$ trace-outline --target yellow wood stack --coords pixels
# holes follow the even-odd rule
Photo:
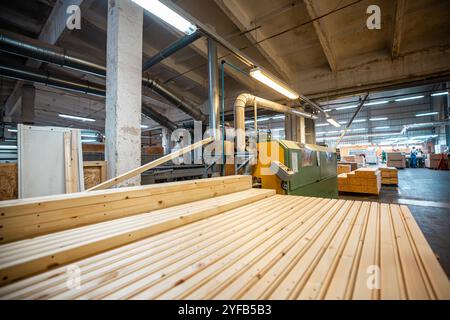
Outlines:
[[[348,173],[352,171],[351,169],[351,165],[349,164],[338,164],[337,167],[337,173],[339,174],[344,173]]]
[[[62,265],[0,288],[0,299],[247,299],[450,299],[450,283],[424,236],[406,206],[357,201],[274,195],[268,198],[242,204],[224,211],[207,213],[205,205],[210,199],[188,204],[182,209],[165,210],[169,216],[189,215],[188,206],[193,210],[203,210],[206,218],[190,223],[186,221],[173,228],[124,245],[117,245],[105,250],[96,240],[108,231],[100,229],[101,224],[91,226],[90,247],[104,252],[77,259],[67,266]],[[35,259],[34,266],[45,265],[37,259],[39,254],[50,253],[43,245],[58,248],[56,240],[45,242],[41,237],[40,244],[34,243],[34,255],[26,255],[33,249],[31,244],[24,241],[0,246],[5,255],[17,262]],[[79,245],[71,244],[72,253],[67,252],[64,257],[68,258],[86,243],[83,238]],[[148,223],[152,220],[149,212],[143,219],[137,216],[133,224],[138,227],[140,221]],[[49,235],[62,241],[71,241],[67,233]],[[125,235],[134,217],[128,217],[128,224],[122,224]],[[154,211],[155,215],[154,223],[164,216]],[[87,238],[87,229],[79,234]],[[72,242],[76,233],[72,230]],[[81,276],[77,282],[76,274]]]
[[[398,171],[396,168],[392,167],[387,167],[385,168],[380,168],[382,183],[384,185],[397,185],[398,183]]]
[[[375,168],[361,168],[349,173],[343,173],[338,175],[338,190],[342,192],[346,192],[359,193],[379,195],[381,187],[381,178],[380,171]]]

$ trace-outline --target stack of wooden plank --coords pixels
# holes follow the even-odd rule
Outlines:
[[[397,185],[398,183],[398,171],[396,168],[392,167],[381,167],[383,168],[379,168],[381,173],[381,181],[382,185]]]
[[[344,165],[350,165],[351,167],[350,173],[352,171],[356,171],[354,170],[358,169],[358,163],[354,162],[344,162],[340,161],[339,163],[338,161],[338,166],[339,164]]]
[[[405,155],[400,152],[388,152],[387,155],[387,166],[389,167],[402,168],[406,168],[406,160]]]
[[[352,170],[351,171],[352,166],[349,164],[338,164],[337,167],[337,172],[338,174],[351,172]]]
[[[249,299],[450,299],[450,284],[448,279],[407,207],[403,206],[356,201],[275,195],[180,227],[76,261],[67,267],[61,266],[0,288],[0,299]],[[11,249],[10,253],[18,259],[26,253],[19,248]],[[46,251],[36,246],[37,251]],[[194,201],[192,207],[198,207]]]
[[[349,173],[338,174],[338,190],[342,192],[362,193],[367,194],[372,194],[379,195],[381,187],[381,178],[380,171],[376,168],[361,168]]]

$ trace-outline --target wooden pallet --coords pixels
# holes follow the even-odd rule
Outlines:
[[[356,201],[275,195],[268,198],[110,250],[73,263],[70,268],[60,267],[0,288],[0,298],[5,299],[450,299],[449,281],[407,207],[403,206]]]

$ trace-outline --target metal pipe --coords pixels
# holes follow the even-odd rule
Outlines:
[[[235,101],[234,105],[235,121],[235,125],[237,141],[237,149],[238,153],[245,152],[245,108],[248,106],[253,106],[256,102],[258,107],[270,110],[278,113],[289,114],[309,118],[315,120],[319,117],[309,113],[297,110],[275,102],[248,94],[245,93],[238,96]]]
[[[142,103],[142,113],[147,116],[154,120],[171,131],[175,131],[178,127],[178,125],[173,122],[163,115],[157,111],[151,106],[144,103]]]
[[[217,132],[220,122],[219,87],[218,70],[217,51],[217,47],[216,43],[212,40],[208,38],[208,69],[209,89],[208,93],[209,115],[209,126],[212,130],[212,134],[216,139]]]
[[[63,49],[53,46],[51,48],[38,44],[36,40],[27,38],[22,36],[11,36],[11,33],[4,31],[0,31],[0,51],[4,51],[10,53],[27,57],[45,62],[67,67],[92,74],[103,78],[106,77],[106,70],[105,66],[93,63],[80,58],[68,55]],[[165,99],[196,120],[206,122],[208,118],[200,110],[184,101],[174,93],[150,78],[143,77],[142,80],[143,85],[150,89],[155,93]]]
[[[3,76],[16,79],[21,80],[36,82],[52,86],[59,88],[78,92],[100,96],[105,96],[106,91],[104,86],[97,85],[86,81],[82,83],[72,80],[60,78],[52,75],[48,72],[43,72],[35,70],[27,69],[22,69],[21,67],[17,67],[9,66],[2,64],[0,67],[0,75]]]
[[[190,44],[199,39],[204,35],[198,30],[193,33],[185,36],[170,45],[156,54],[148,60],[143,64],[143,72],[147,71],[148,69],[157,64],[171,55]]]
[[[12,66],[0,65],[0,76],[2,76],[20,80],[30,81],[52,86],[60,89],[74,91],[82,93],[105,97],[106,93],[105,87],[100,85],[94,84],[87,81],[83,82],[80,82],[68,79],[64,79],[57,76],[54,76],[47,72],[43,72],[35,70],[29,69],[26,70],[20,67]],[[143,114],[151,118],[163,126],[173,131],[179,127],[163,115],[156,111],[148,105],[143,104],[142,107]]]
[[[162,86],[155,81],[148,78],[143,78],[142,82],[144,87],[151,90],[168,101],[176,107],[193,118],[193,119],[201,122],[206,123],[208,118],[198,109],[194,107],[179,97],[174,93],[168,89]]]
[[[342,140],[350,127],[352,124],[354,120],[362,109],[369,95],[368,92],[360,103],[357,109],[350,120],[346,127],[338,139],[336,143],[335,148],[337,148],[339,144]]]

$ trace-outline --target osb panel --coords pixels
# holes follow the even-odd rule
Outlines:
[[[13,163],[14,164],[0,164],[0,201],[4,200],[17,199],[18,197],[18,189],[17,168],[17,164]]]
[[[102,181],[101,167],[99,166],[97,167],[84,167],[84,181],[85,189],[88,189],[97,185],[101,183]]]

